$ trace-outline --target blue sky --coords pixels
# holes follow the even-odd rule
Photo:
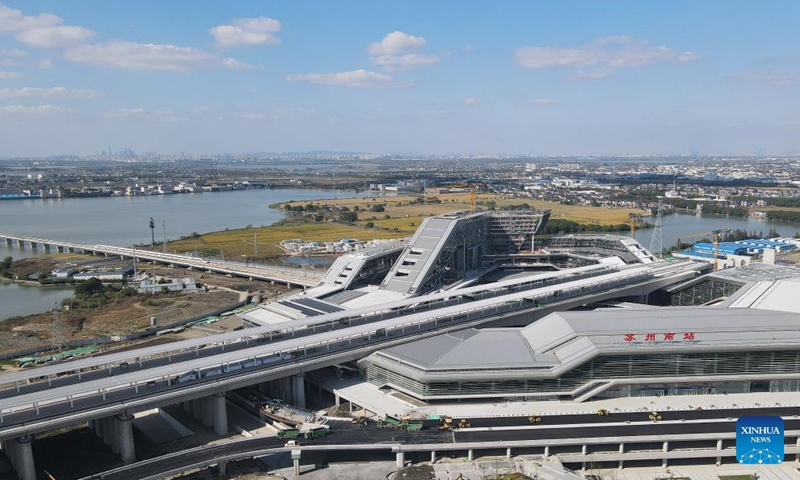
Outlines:
[[[0,0],[0,156],[34,156],[64,153],[93,154],[107,148],[174,153],[334,150],[398,153],[597,154],[783,154],[799,152],[800,31],[795,24],[800,15],[799,2],[689,1],[538,2],[502,1],[170,1],[140,0],[136,2]]]

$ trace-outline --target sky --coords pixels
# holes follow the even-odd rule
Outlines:
[[[109,2],[105,0],[0,0],[0,157],[101,154],[104,150],[196,154],[329,150],[405,154],[636,155],[657,154],[780,155],[800,153],[800,31],[800,1],[626,1],[410,0],[398,1],[308,0],[276,1],[138,0],[134,2]]]

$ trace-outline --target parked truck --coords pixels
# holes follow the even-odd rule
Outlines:
[[[311,439],[323,437],[328,434],[328,429],[326,428],[315,428],[309,430],[305,432],[305,438],[307,439]]]
[[[292,429],[280,430],[278,431],[277,436],[280,439],[294,439],[299,438],[301,434],[300,430],[295,428],[290,428]]]

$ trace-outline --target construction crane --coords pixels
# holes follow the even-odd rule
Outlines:
[[[725,228],[702,233],[684,236],[683,238],[692,238],[712,236],[713,252],[713,267],[714,271],[718,271],[719,246],[722,240],[722,234],[730,231],[730,228]],[[681,238],[677,238],[677,249],[681,249]]]
[[[640,219],[642,217],[638,214],[634,213],[629,213],[629,217],[630,233],[632,239],[635,235],[635,231],[636,221]]]
[[[476,190],[474,186],[472,186],[470,192],[470,198],[471,208],[473,211],[476,210]]]

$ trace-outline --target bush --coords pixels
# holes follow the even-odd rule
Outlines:
[[[371,222],[367,222],[365,225],[366,228],[370,228],[371,229],[375,227],[375,225],[374,223],[370,221]]]

